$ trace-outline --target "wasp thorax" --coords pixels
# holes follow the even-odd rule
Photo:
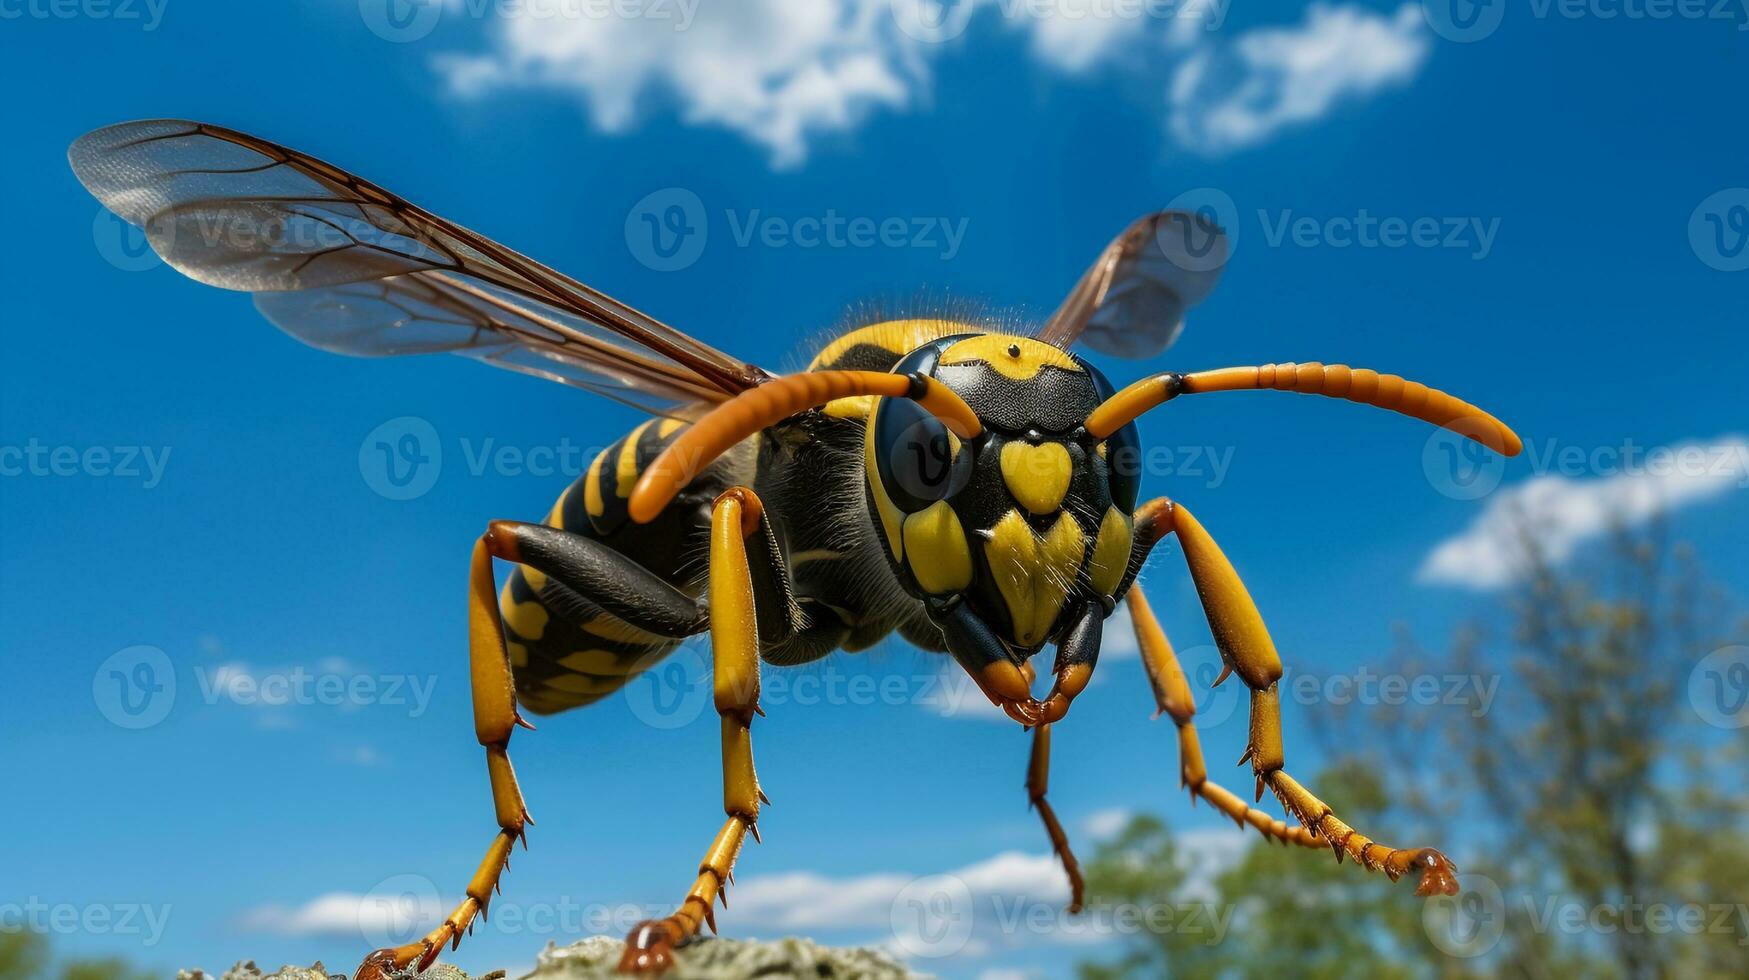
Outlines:
[[[1137,475],[1112,467],[1113,449],[1134,445],[1133,426],[1102,442],[1089,437],[1081,423],[1112,390],[1096,370],[1078,358],[1028,337],[982,334],[944,338],[910,353],[894,370],[929,374],[955,390],[979,416],[985,431],[964,441],[916,403],[904,398],[878,399],[870,413],[864,442],[868,497],[895,569],[908,590],[921,598],[961,597],[1016,649],[1034,650],[1053,636],[1076,601],[1109,601],[1121,584],[1129,564]]]

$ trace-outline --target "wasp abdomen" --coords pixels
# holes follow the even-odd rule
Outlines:
[[[500,605],[519,702],[533,713],[547,714],[594,702],[615,692],[671,652],[681,640],[648,631],[609,612],[590,598],[525,565],[516,567],[501,590]],[[681,420],[664,419],[647,421],[597,455],[586,473],[565,490],[543,523],[602,543],[688,595],[698,595],[709,526],[708,503],[728,482],[720,465],[702,475],[656,519],[644,525],[630,521],[626,503],[639,475],[686,426]]]

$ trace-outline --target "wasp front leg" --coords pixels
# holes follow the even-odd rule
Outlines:
[[[1079,913],[1083,907],[1085,885],[1083,876],[1064,830],[1053,809],[1046,798],[1050,761],[1050,725],[1042,724],[1034,729],[1026,785],[1030,805],[1037,810],[1053,849],[1063,866],[1070,884],[1071,896],[1067,911],[1072,914]]]
[[[756,574],[749,562],[748,539],[758,536],[767,547],[772,540],[759,498],[748,488],[732,488],[718,497],[712,511],[708,597],[714,668],[714,698],[721,717],[724,807],[727,819],[703,857],[694,884],[678,908],[665,919],[640,922],[628,937],[619,967],[622,972],[660,972],[673,966],[673,949],[708,923],[715,932],[713,902],[724,896],[738,854],[749,832],[758,840],[757,821],[761,802],[769,802],[759,787],[752,756],[750,727],[758,708],[760,631],[757,610],[758,580],[783,581],[782,568],[768,568]],[[763,547],[762,558],[775,555],[775,549]],[[772,610],[787,621],[787,610]]]
[[[1279,704],[1280,659],[1253,600],[1227,558],[1188,510],[1162,498],[1146,504],[1137,514],[1138,548],[1176,532],[1225,668],[1217,684],[1230,673],[1237,674],[1252,692],[1248,745],[1241,762],[1250,761],[1256,780],[1256,799],[1261,799],[1265,785],[1272,789],[1288,812],[1333,848],[1338,861],[1348,856],[1370,870],[1381,871],[1394,880],[1408,871],[1419,871],[1418,895],[1457,893],[1456,870],[1442,853],[1432,848],[1396,849],[1379,843],[1354,830],[1285,771]]]
[[[1186,675],[1140,588],[1131,587],[1126,598],[1144,667],[1153,688],[1157,715],[1163,713],[1171,717],[1179,733],[1181,786],[1189,791],[1193,799],[1202,798],[1242,826],[1250,825],[1267,838],[1321,849],[1327,843],[1306,827],[1293,826],[1243,802],[1238,796],[1208,778],[1198,732],[1194,724],[1195,706]]]

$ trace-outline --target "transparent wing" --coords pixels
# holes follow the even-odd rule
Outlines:
[[[1079,341],[1103,353],[1134,359],[1152,358],[1165,350],[1181,332],[1186,311],[1204,300],[1213,289],[1230,252],[1226,233],[1207,216],[1184,211],[1164,211],[1145,216],[1132,223],[1104,249],[1041,331],[1040,339],[1065,348]]]
[[[112,212],[143,229],[153,248],[174,268],[203,283],[255,293],[257,306],[273,323],[312,346],[347,354],[381,356],[447,351],[598,392],[661,414],[685,414],[687,405],[722,401],[770,376],[589,287],[327,163],[234,130],[181,120],[150,120],[107,127],[82,136],[68,151],[79,180]]]

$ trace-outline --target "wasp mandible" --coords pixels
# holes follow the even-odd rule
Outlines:
[[[546,715],[603,699],[694,634],[711,634],[715,705],[721,717],[725,821],[676,911],[631,931],[620,969],[655,973],[673,964],[672,950],[708,923],[766,798],[754,769],[750,732],[758,714],[760,663],[786,667],[868,647],[890,634],[955,659],[993,703],[1033,733],[1026,787],[1081,906],[1082,876],[1046,795],[1050,734],[1093,675],[1105,618],[1128,603],[1157,705],[1178,726],[1181,783],[1235,820],[1279,841],[1330,849],[1392,879],[1414,870],[1420,894],[1456,892],[1455,868],[1434,848],[1393,849],[1356,831],[1285,771],[1279,707],[1280,659],[1259,613],[1228,559],[1188,508],[1161,497],[1139,504],[1137,417],[1175,398],[1224,391],[1279,390],[1346,398],[1444,426],[1508,456],[1521,450],[1519,437],[1491,415],[1450,395],[1394,375],[1311,362],[1154,374],[1119,390],[1072,348],[1078,342],[1119,357],[1152,358],[1177,337],[1186,311],[1211,292],[1227,249],[1224,232],[1202,216],[1172,210],[1142,217],[1111,242],[1035,336],[970,319],[901,319],[859,325],[825,345],[805,372],[779,377],[722,353],[594,289],[332,165],[238,131],[187,121],[151,120],[102,128],[75,141],[68,156],[81,182],[178,270],[209,285],[252,292],[261,314],[297,339],[328,351],[367,356],[451,352],[628,402],[653,416],[598,456],[540,523],[492,521],[474,544],[468,579],[470,672],[477,738],[484,748],[498,831],[454,912],[421,940],[368,954],[359,980],[426,968],[486,913],[513,844],[524,838],[528,814],[507,750],[524,711]],[[1207,778],[1186,676],[1134,579],[1156,543],[1176,535],[1224,664],[1250,690],[1249,761],[1258,802],[1271,789],[1294,823],[1273,819]],[[1033,656],[1054,645],[1049,692],[1035,698]],[[493,560],[514,566],[500,594]]]

